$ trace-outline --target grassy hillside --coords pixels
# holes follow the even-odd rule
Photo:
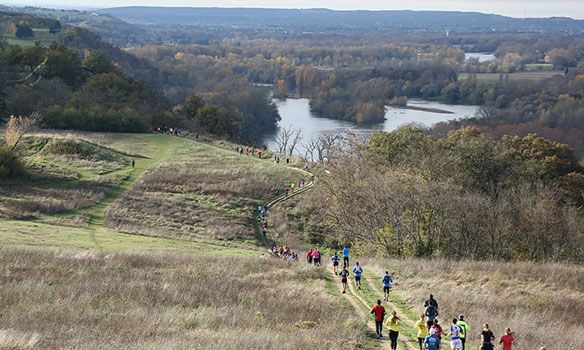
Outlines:
[[[348,348],[353,348],[363,337],[362,325],[347,308],[339,307],[334,297],[327,293],[325,272],[277,262],[263,262],[257,257],[221,257],[201,251],[192,257],[157,253],[123,253],[109,254],[92,251],[75,251],[5,248],[0,251],[0,270],[3,276],[0,288],[0,305],[3,311],[0,315],[0,348],[67,348],[102,349],[107,348],[248,349]]]
[[[0,289],[0,348],[131,348],[268,349],[276,347],[286,349],[326,347],[345,348],[370,347],[371,341],[366,335],[364,319],[354,316],[349,305],[339,302],[326,270],[288,263],[261,259],[252,223],[253,207],[274,196],[275,189],[306,174],[266,160],[243,156],[212,144],[163,135],[37,134],[25,140],[21,148],[29,173],[24,179],[1,181],[0,260],[2,283]],[[202,222],[194,232],[192,222]],[[218,235],[229,240],[215,240]],[[137,160],[132,170],[131,159]]]

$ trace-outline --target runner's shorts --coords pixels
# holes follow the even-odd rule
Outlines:
[[[360,281],[361,280],[361,276],[355,276],[355,281]]]
[[[338,266],[339,264],[338,260],[337,262],[336,260],[334,263],[333,261],[333,266]]]
[[[451,348],[452,350],[459,349],[463,349],[462,343],[461,339],[455,339],[451,340]]]
[[[384,292],[389,292],[390,291],[390,287],[388,286],[384,286],[383,289]]]

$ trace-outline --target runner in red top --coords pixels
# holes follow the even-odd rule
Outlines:
[[[503,345],[503,350],[512,350],[513,346],[514,339],[513,334],[510,329],[511,328],[507,328],[505,332],[505,335],[502,336],[499,343]]]
[[[434,329],[435,335],[437,337],[440,339],[442,339],[441,336],[443,332],[442,328],[439,324],[438,319],[435,319],[433,324],[430,329]]]
[[[371,314],[375,314],[376,332],[377,338],[383,337],[382,336],[383,321],[384,319],[385,313],[385,309],[381,304],[381,300],[377,300],[377,305],[374,306],[371,310]]]

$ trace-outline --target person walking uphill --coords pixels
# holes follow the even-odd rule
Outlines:
[[[315,266],[318,265],[322,264],[321,263],[320,250],[319,252],[318,248],[315,248],[313,251],[313,262]]]
[[[361,276],[363,272],[363,270],[361,266],[360,267],[359,262],[356,262],[356,264],[354,268],[353,267],[353,271],[355,278],[355,284],[357,289],[360,290],[361,284]]]
[[[374,314],[375,316],[376,331],[376,335],[378,339],[382,337],[383,319],[384,321],[385,313],[385,309],[381,304],[381,300],[377,300],[377,305],[374,306],[371,310],[371,314]]]
[[[343,267],[345,268],[350,266],[349,263],[349,248],[345,245],[343,249]]]
[[[459,317],[457,324],[461,329],[460,340],[461,338],[462,345],[462,349],[465,350],[466,336],[470,330],[470,328],[466,321],[464,320],[464,316],[461,314]]]
[[[399,334],[399,327],[400,319],[397,315],[396,311],[392,311],[392,317],[388,320],[389,335],[391,343],[390,345],[392,350],[396,350],[397,348],[397,341]]]

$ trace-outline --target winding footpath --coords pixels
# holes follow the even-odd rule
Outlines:
[[[370,311],[375,301],[367,301],[365,296],[359,291],[356,288],[352,279],[348,284],[347,293],[342,294],[342,287],[339,282],[339,276],[335,275],[331,268],[331,278],[339,293],[351,306],[355,312],[362,320],[366,320],[367,326],[371,333],[371,337],[375,337],[375,323]],[[404,313],[396,303],[392,302],[390,296],[390,302],[383,302],[388,315],[395,309],[401,321],[401,329],[414,329],[415,322]],[[310,190],[314,186],[314,182],[311,182],[302,188],[288,195],[281,195],[263,206],[268,210],[282,203]],[[409,332],[400,331],[400,335],[398,341],[398,349],[418,350],[417,341]],[[363,290],[367,289],[378,298],[382,300],[383,292],[371,275],[370,271],[364,278],[362,285]],[[380,339],[376,339],[379,343],[381,349],[391,350],[391,345],[388,336],[388,331],[384,324],[384,331],[385,335]],[[314,178],[313,174],[305,171],[309,175]],[[267,242],[264,238],[264,244],[268,246]]]

